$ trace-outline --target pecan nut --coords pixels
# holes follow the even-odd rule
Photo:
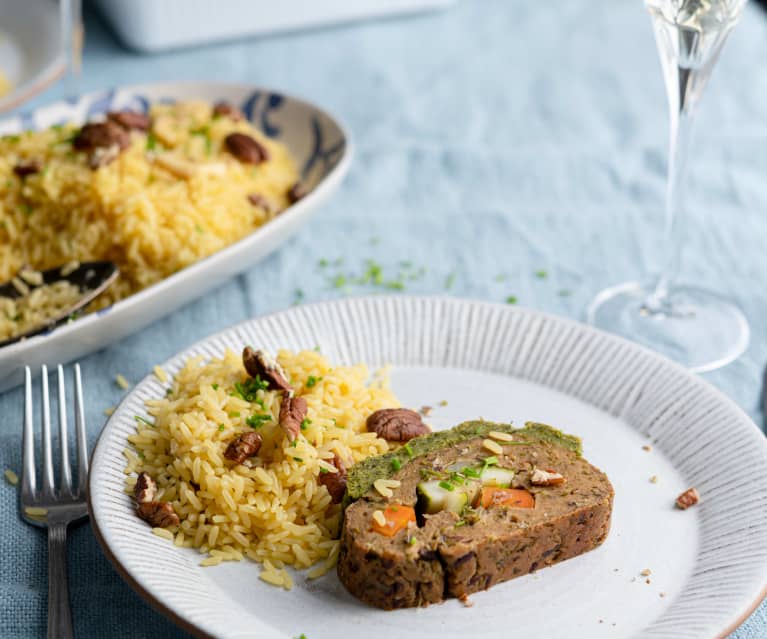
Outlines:
[[[147,114],[140,112],[127,110],[117,112],[115,111],[107,113],[107,119],[126,130],[132,130],[147,131],[151,125],[151,119]]]
[[[80,131],[74,139],[72,144],[75,149],[83,151],[92,151],[98,148],[106,148],[117,146],[119,150],[124,150],[130,145],[130,138],[127,132],[119,125],[111,121],[96,123],[90,123],[83,126]]]
[[[541,486],[545,487],[552,486],[557,486],[566,482],[566,478],[562,475],[550,469],[544,470],[538,468],[534,468],[531,474],[530,481],[533,486]]]
[[[134,496],[138,504],[152,502],[155,498],[157,491],[156,483],[149,474],[145,472],[141,472],[138,476],[134,489]]]
[[[279,424],[286,435],[291,442],[295,440],[300,432],[302,422],[306,417],[308,409],[306,400],[302,397],[286,395],[283,399],[280,409],[279,418]]]
[[[242,133],[230,133],[224,140],[225,147],[231,154],[241,162],[247,164],[258,164],[263,162],[269,160],[270,156],[266,147],[249,135]]]
[[[246,346],[243,351],[243,363],[246,370],[249,375],[254,378],[258,377],[266,383],[269,390],[281,390],[289,392],[293,390],[287,380],[287,375],[277,361],[269,356],[266,352]]]
[[[338,472],[321,472],[318,478],[318,483],[326,488],[331,497],[332,503],[340,503],[344,496],[346,490],[347,478],[347,472],[344,463],[337,454],[334,454],[332,463],[336,468]]]
[[[252,432],[246,432],[237,437],[229,443],[224,453],[225,458],[238,464],[242,463],[248,458],[256,455],[261,447],[262,439],[258,433]]]
[[[13,171],[18,177],[23,179],[29,175],[37,174],[42,169],[40,162],[36,160],[29,160],[27,161],[21,161],[13,167]]]
[[[213,117],[226,117],[236,122],[245,119],[244,113],[240,109],[229,103],[225,102],[219,102],[213,106]]]
[[[179,526],[180,520],[171,503],[167,502],[161,502],[152,501],[138,504],[137,511],[139,517],[147,522],[153,527],[158,527],[165,528]]]
[[[97,169],[110,163],[116,159],[120,153],[130,145],[130,137],[127,131],[114,122],[107,121],[100,123],[92,123],[84,125],[73,141],[73,147],[78,150],[88,152],[88,163],[91,169]]]
[[[421,416],[418,412],[403,408],[383,409],[373,412],[367,419],[367,427],[368,431],[374,432],[380,437],[388,441],[399,442],[406,442],[415,437],[431,432],[429,427],[423,423]]]
[[[287,191],[287,197],[290,203],[294,204],[308,195],[309,189],[303,185],[299,182],[297,182]]]
[[[695,487],[689,488],[678,496],[675,503],[678,508],[684,510],[698,503],[701,497]]]

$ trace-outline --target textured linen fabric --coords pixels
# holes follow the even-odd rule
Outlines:
[[[427,269],[405,292],[454,295],[501,302],[511,295],[522,305],[578,319],[592,295],[606,286],[634,278],[657,261],[665,173],[667,115],[661,74],[648,17],[639,0],[540,2],[521,0],[464,0],[447,12],[260,39],[146,57],[120,49],[97,17],[88,15],[83,91],[144,81],[211,79],[262,84],[316,101],[349,124],[357,151],[349,177],[336,195],[290,243],[246,274],[148,328],[82,361],[91,444],[105,421],[103,409],[116,404],[124,393],[113,381],[117,373],[135,383],[156,364],[203,337],[249,317],[289,307],[300,288],[305,302],[380,291],[368,288],[337,289],[329,282],[336,273],[361,274],[367,259],[375,259],[392,278],[402,260]],[[763,318],[767,312],[767,255],[763,243],[767,236],[767,20],[758,5],[750,5],[726,47],[702,102],[691,170],[683,280],[703,283],[736,299],[749,317],[754,334],[748,352],[735,363],[706,377],[761,423],[758,401],[761,374],[767,355]],[[76,631],[79,637],[176,637],[184,634],[140,599],[121,579],[99,549],[88,524],[70,531],[69,576]],[[0,636],[43,637],[46,620],[46,541],[43,533],[19,521],[14,489],[0,485]],[[0,395],[0,468],[20,469],[22,392],[18,389]],[[737,639],[767,637],[767,606],[762,606],[733,636]],[[30,105],[37,106],[64,94],[59,85]],[[317,266],[321,258],[345,260],[341,268]]]

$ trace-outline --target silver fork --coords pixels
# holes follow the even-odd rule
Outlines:
[[[31,370],[25,366],[25,409],[23,439],[23,465],[20,498],[22,517],[26,522],[36,526],[48,528],[48,638],[71,639],[73,634],[67,579],[66,558],[67,526],[87,517],[87,488],[88,460],[81,375],[79,364],[74,364],[76,441],[78,462],[77,485],[73,488],[68,446],[68,434],[64,370],[60,364],[57,368],[60,446],[61,465],[59,486],[55,485],[54,474],[47,367],[43,365],[41,379],[42,417],[42,458],[41,487],[37,489]]]

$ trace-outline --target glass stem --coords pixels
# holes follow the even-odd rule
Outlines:
[[[692,101],[690,97],[690,89],[695,79],[695,70],[678,67],[678,88],[669,85],[670,129],[667,182],[665,201],[665,220],[662,244],[661,268],[653,292],[644,305],[649,312],[670,313],[669,288],[678,274],[684,229],[684,182],[693,122]]]

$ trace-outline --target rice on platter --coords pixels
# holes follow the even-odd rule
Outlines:
[[[166,397],[146,401],[147,416],[137,416],[136,434],[129,436],[130,447],[125,450],[128,492],[136,496],[139,513],[158,534],[179,546],[197,548],[204,556],[202,566],[249,558],[264,565],[259,577],[272,584],[290,589],[293,580],[284,567],[311,568],[307,576],[314,579],[334,567],[339,548],[338,531],[341,507],[327,478],[363,459],[388,451],[389,443],[366,429],[366,419],[376,410],[400,406],[383,371],[372,376],[366,365],[334,366],[317,351],[279,352],[274,362],[259,350],[257,363],[269,374],[252,374],[254,351],[247,348],[243,356],[228,350],[222,358],[205,361],[199,357],[190,359],[171,381]],[[292,416],[294,430],[286,426]],[[167,375],[159,368],[158,378]]]
[[[117,111],[81,127],[70,123],[0,138],[0,281],[10,281],[24,266],[43,271],[73,261],[113,260],[121,270],[118,280],[91,307],[101,308],[142,289],[248,235],[280,212],[298,197],[296,164],[285,146],[263,135],[232,106],[196,101],[152,105],[149,114]]]

